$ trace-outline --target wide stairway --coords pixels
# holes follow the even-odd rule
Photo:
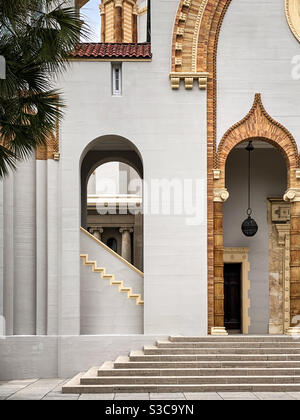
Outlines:
[[[63,393],[128,393],[151,392],[155,393],[164,392],[193,392],[250,391],[254,392],[267,391],[300,391],[300,339],[284,336],[257,336],[195,337],[171,336],[168,341],[158,341],[155,346],[145,346],[143,351],[132,351],[129,356],[119,356],[115,362],[106,362],[100,367],[91,368],[88,372],[79,374],[63,387]]]

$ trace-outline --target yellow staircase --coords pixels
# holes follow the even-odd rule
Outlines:
[[[90,261],[88,255],[86,254],[81,254],[80,256],[84,265],[86,266],[90,266],[92,268],[92,272],[99,273],[101,277],[101,279],[108,280],[109,280],[111,286],[118,286],[120,294],[121,293],[127,293],[128,298],[131,299],[135,299],[136,301],[136,305],[144,305],[144,302],[141,295],[139,294],[133,293],[132,288],[130,287],[126,287],[123,282],[119,280],[115,280],[115,276],[112,274],[107,274],[106,272],[106,268],[102,267],[98,267],[97,262],[95,261]]]

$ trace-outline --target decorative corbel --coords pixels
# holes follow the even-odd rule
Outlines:
[[[229,197],[229,193],[226,188],[215,188],[214,191],[214,202],[219,202],[223,203],[227,201]]]
[[[170,75],[171,85],[172,89],[179,89],[180,85],[180,80],[184,80],[185,84],[185,87],[188,91],[193,89],[195,79],[198,83],[198,85],[200,90],[205,90],[207,87],[207,82],[209,73],[203,72],[195,72],[197,73],[189,72],[171,72]],[[175,66],[182,66],[182,58],[178,57],[175,60]],[[179,42],[176,46],[176,49],[181,50],[182,46]]]
[[[300,202],[300,188],[290,188],[285,194],[283,198],[284,198],[284,201],[289,202]]]

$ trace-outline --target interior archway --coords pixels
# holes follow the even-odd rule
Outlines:
[[[226,164],[230,154],[234,149],[247,140],[259,140],[270,144],[275,150],[280,152],[285,161],[287,172],[287,184],[288,190],[284,197],[289,204],[291,222],[288,231],[290,242],[290,253],[288,257],[290,270],[286,277],[289,288],[289,296],[284,298],[289,301],[288,314],[288,320],[285,325],[286,330],[295,324],[294,318],[299,314],[300,306],[299,287],[300,257],[299,240],[300,218],[298,195],[299,187],[299,179],[298,175],[299,157],[296,143],[290,132],[270,116],[263,107],[261,96],[257,94],[250,112],[242,120],[231,127],[224,136],[219,146],[217,158],[217,167],[214,171],[214,286],[214,325],[224,327],[224,258],[223,207],[228,198],[229,194],[226,188]],[[277,192],[282,195],[282,190]]]
[[[258,225],[258,233],[253,237],[247,237],[242,233],[241,226],[243,222],[247,218],[248,198],[248,156],[249,152],[245,150],[249,140],[240,143],[230,153],[226,161],[226,187],[230,196],[223,206],[224,250],[230,249],[233,255],[240,249],[246,249],[250,268],[247,277],[248,284],[243,281],[240,262],[224,260],[224,324],[227,330],[232,332],[256,334],[284,334],[284,328],[285,268],[283,264],[285,252],[281,243],[280,233],[284,230],[289,240],[290,223],[289,210],[290,205],[282,200],[287,187],[287,163],[280,151],[269,143],[258,139],[252,139],[254,149],[251,153],[251,202],[252,216]],[[290,272],[286,268],[286,275]]]
[[[88,230],[99,240],[103,241],[106,246],[110,238],[115,237],[117,244],[117,253],[141,271],[143,271],[143,180],[143,163],[139,152],[132,142],[122,137],[110,135],[99,138],[90,143],[83,153],[81,161],[81,224],[83,228]]]

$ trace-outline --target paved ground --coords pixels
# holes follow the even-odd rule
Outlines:
[[[91,400],[95,399],[102,400],[300,400],[300,392],[296,393],[285,393],[281,392],[277,393],[247,393],[196,393],[152,394],[105,394],[85,395],[61,394],[61,387],[66,380],[60,379],[31,379],[29,380],[17,380],[5,382],[0,382],[0,400]]]

